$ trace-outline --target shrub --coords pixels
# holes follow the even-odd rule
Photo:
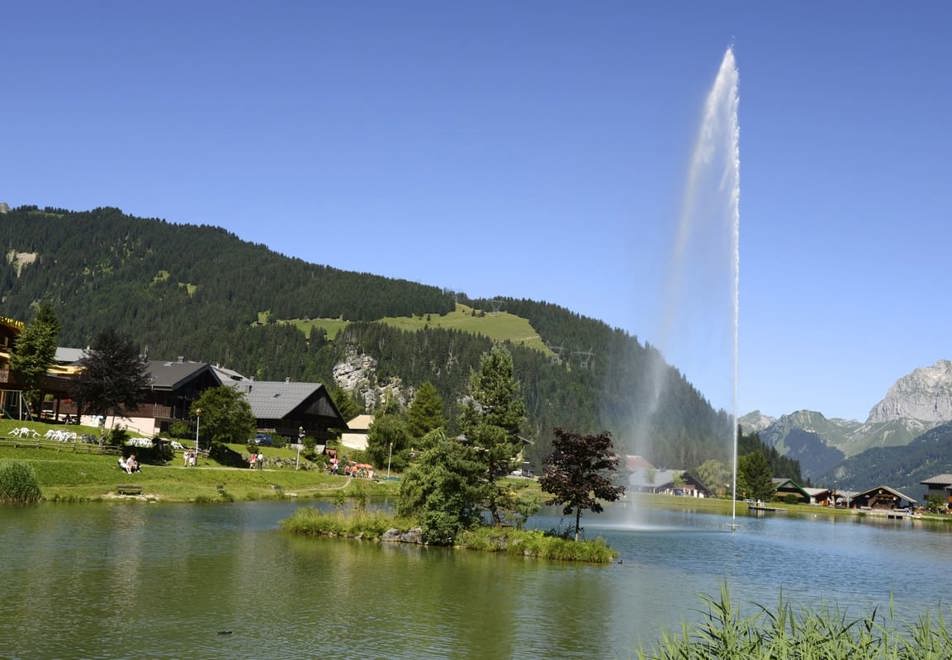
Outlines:
[[[40,500],[42,495],[33,467],[27,463],[19,461],[0,461],[0,502],[8,503],[27,504],[34,503]]]
[[[233,450],[222,443],[214,442],[209,452],[209,457],[224,466],[231,467],[244,467],[248,466],[241,454]]]
[[[141,464],[162,465],[166,464],[174,458],[174,450],[172,450],[170,443],[159,438],[153,438],[153,447],[139,447],[123,445],[121,449],[123,457],[127,458],[131,453],[135,453],[137,462]]]
[[[169,428],[169,435],[175,438],[182,439],[194,439],[194,435],[188,423],[180,420],[172,423]]]
[[[118,425],[106,434],[106,443],[111,446],[119,447],[124,446],[126,442],[130,437],[130,436],[125,426]]]

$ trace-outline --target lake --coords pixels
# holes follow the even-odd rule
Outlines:
[[[892,600],[899,615],[911,618],[948,600],[948,566],[952,556],[952,526],[914,527],[911,521],[860,522],[841,519],[739,518],[737,531],[729,533],[729,517],[685,511],[641,510],[634,528],[627,522],[631,511],[621,504],[587,521],[588,535],[601,534],[620,552],[621,563],[609,566],[575,565],[440,548],[294,538],[277,531],[277,524],[298,506],[294,503],[257,502],[216,505],[132,504],[46,505],[29,508],[0,508],[0,656],[179,657],[627,657],[658,639],[661,630],[697,617],[698,592],[716,594],[725,579],[738,600],[774,604],[779,590],[798,603],[835,603],[857,616]],[[538,517],[532,524],[545,528],[558,525],[559,517]]]

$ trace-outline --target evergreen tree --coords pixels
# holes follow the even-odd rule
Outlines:
[[[83,413],[91,413],[119,415],[123,408],[133,409],[140,400],[140,392],[149,386],[145,362],[132,340],[113,329],[108,329],[95,336],[87,355],[79,362],[83,368],[76,385],[76,398]]]
[[[191,404],[190,412],[193,417],[200,417],[199,428],[199,437],[209,446],[216,443],[245,443],[255,435],[256,421],[250,406],[242,393],[232,387],[220,386],[207,389]]]
[[[586,436],[555,429],[554,450],[545,463],[544,473],[540,480],[542,490],[551,494],[548,504],[562,504],[564,515],[575,514],[575,540],[579,541],[581,511],[588,509],[597,514],[603,510],[600,500],[615,501],[624,493],[624,487],[612,484],[612,476],[617,468],[618,459],[614,453],[610,435],[606,433]]]
[[[471,374],[468,400],[461,414],[460,425],[469,444],[477,449],[484,468],[486,507],[497,525],[502,523],[500,511],[511,504],[512,494],[509,489],[500,485],[497,479],[511,472],[522,449],[523,442],[519,434],[526,415],[525,404],[522,399],[519,386],[514,376],[512,358],[509,352],[499,346],[495,346],[481,359],[480,370]]]
[[[415,440],[421,439],[432,431],[445,426],[445,418],[443,412],[444,403],[435,386],[427,380],[419,387],[407,412],[407,427],[411,437]]]
[[[738,490],[742,497],[747,499],[766,500],[771,498],[775,490],[772,481],[772,475],[769,463],[762,452],[754,452],[740,457],[738,461]]]
[[[476,525],[480,522],[481,504],[484,497],[484,466],[477,449],[446,437],[444,432],[437,430],[432,433],[432,446],[421,454],[420,459],[407,471],[402,480],[398,508],[400,515],[417,517],[421,522],[425,539],[428,543],[441,544],[452,544],[459,531]]]
[[[17,339],[11,357],[11,368],[19,383],[23,388],[25,396],[34,414],[39,414],[42,401],[42,379],[54,361],[60,325],[55,314],[49,305],[41,303],[33,320],[23,331]]]

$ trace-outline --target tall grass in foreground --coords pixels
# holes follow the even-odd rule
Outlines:
[[[773,609],[758,605],[758,612],[749,616],[742,616],[724,585],[719,597],[701,596],[707,607],[704,620],[693,626],[683,626],[679,635],[664,634],[656,649],[650,652],[640,651],[639,658],[657,660],[747,660],[854,660],[858,659],[935,660],[952,658],[952,637],[941,613],[934,617],[928,613],[911,625],[903,625],[897,622],[891,608],[885,616],[876,610],[863,618],[851,619],[837,609],[816,611],[805,608],[796,610],[781,598]]]
[[[20,461],[2,460],[0,464],[0,503],[31,504],[39,501],[42,496],[35,471],[30,464]]]

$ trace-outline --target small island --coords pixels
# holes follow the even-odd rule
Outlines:
[[[539,484],[547,496],[545,503],[562,505],[564,514],[574,516],[574,525],[567,530],[547,532],[523,529],[524,522],[544,503],[540,490],[529,487],[530,481],[505,479],[520,456],[523,444],[518,432],[525,416],[525,405],[519,395],[510,354],[497,346],[483,356],[479,370],[470,379],[469,396],[457,423],[463,433],[453,438],[446,436],[440,415],[415,422],[430,427],[424,437],[424,448],[403,475],[396,515],[366,512],[362,508],[352,515],[323,513],[313,508],[301,509],[282,523],[285,530],[298,535],[447,546],[548,559],[610,563],[617,555],[602,539],[581,540],[581,517],[583,510],[602,511],[601,501],[616,501],[625,491],[611,481],[618,462],[608,433],[587,436],[556,429],[552,453],[547,460]]]

